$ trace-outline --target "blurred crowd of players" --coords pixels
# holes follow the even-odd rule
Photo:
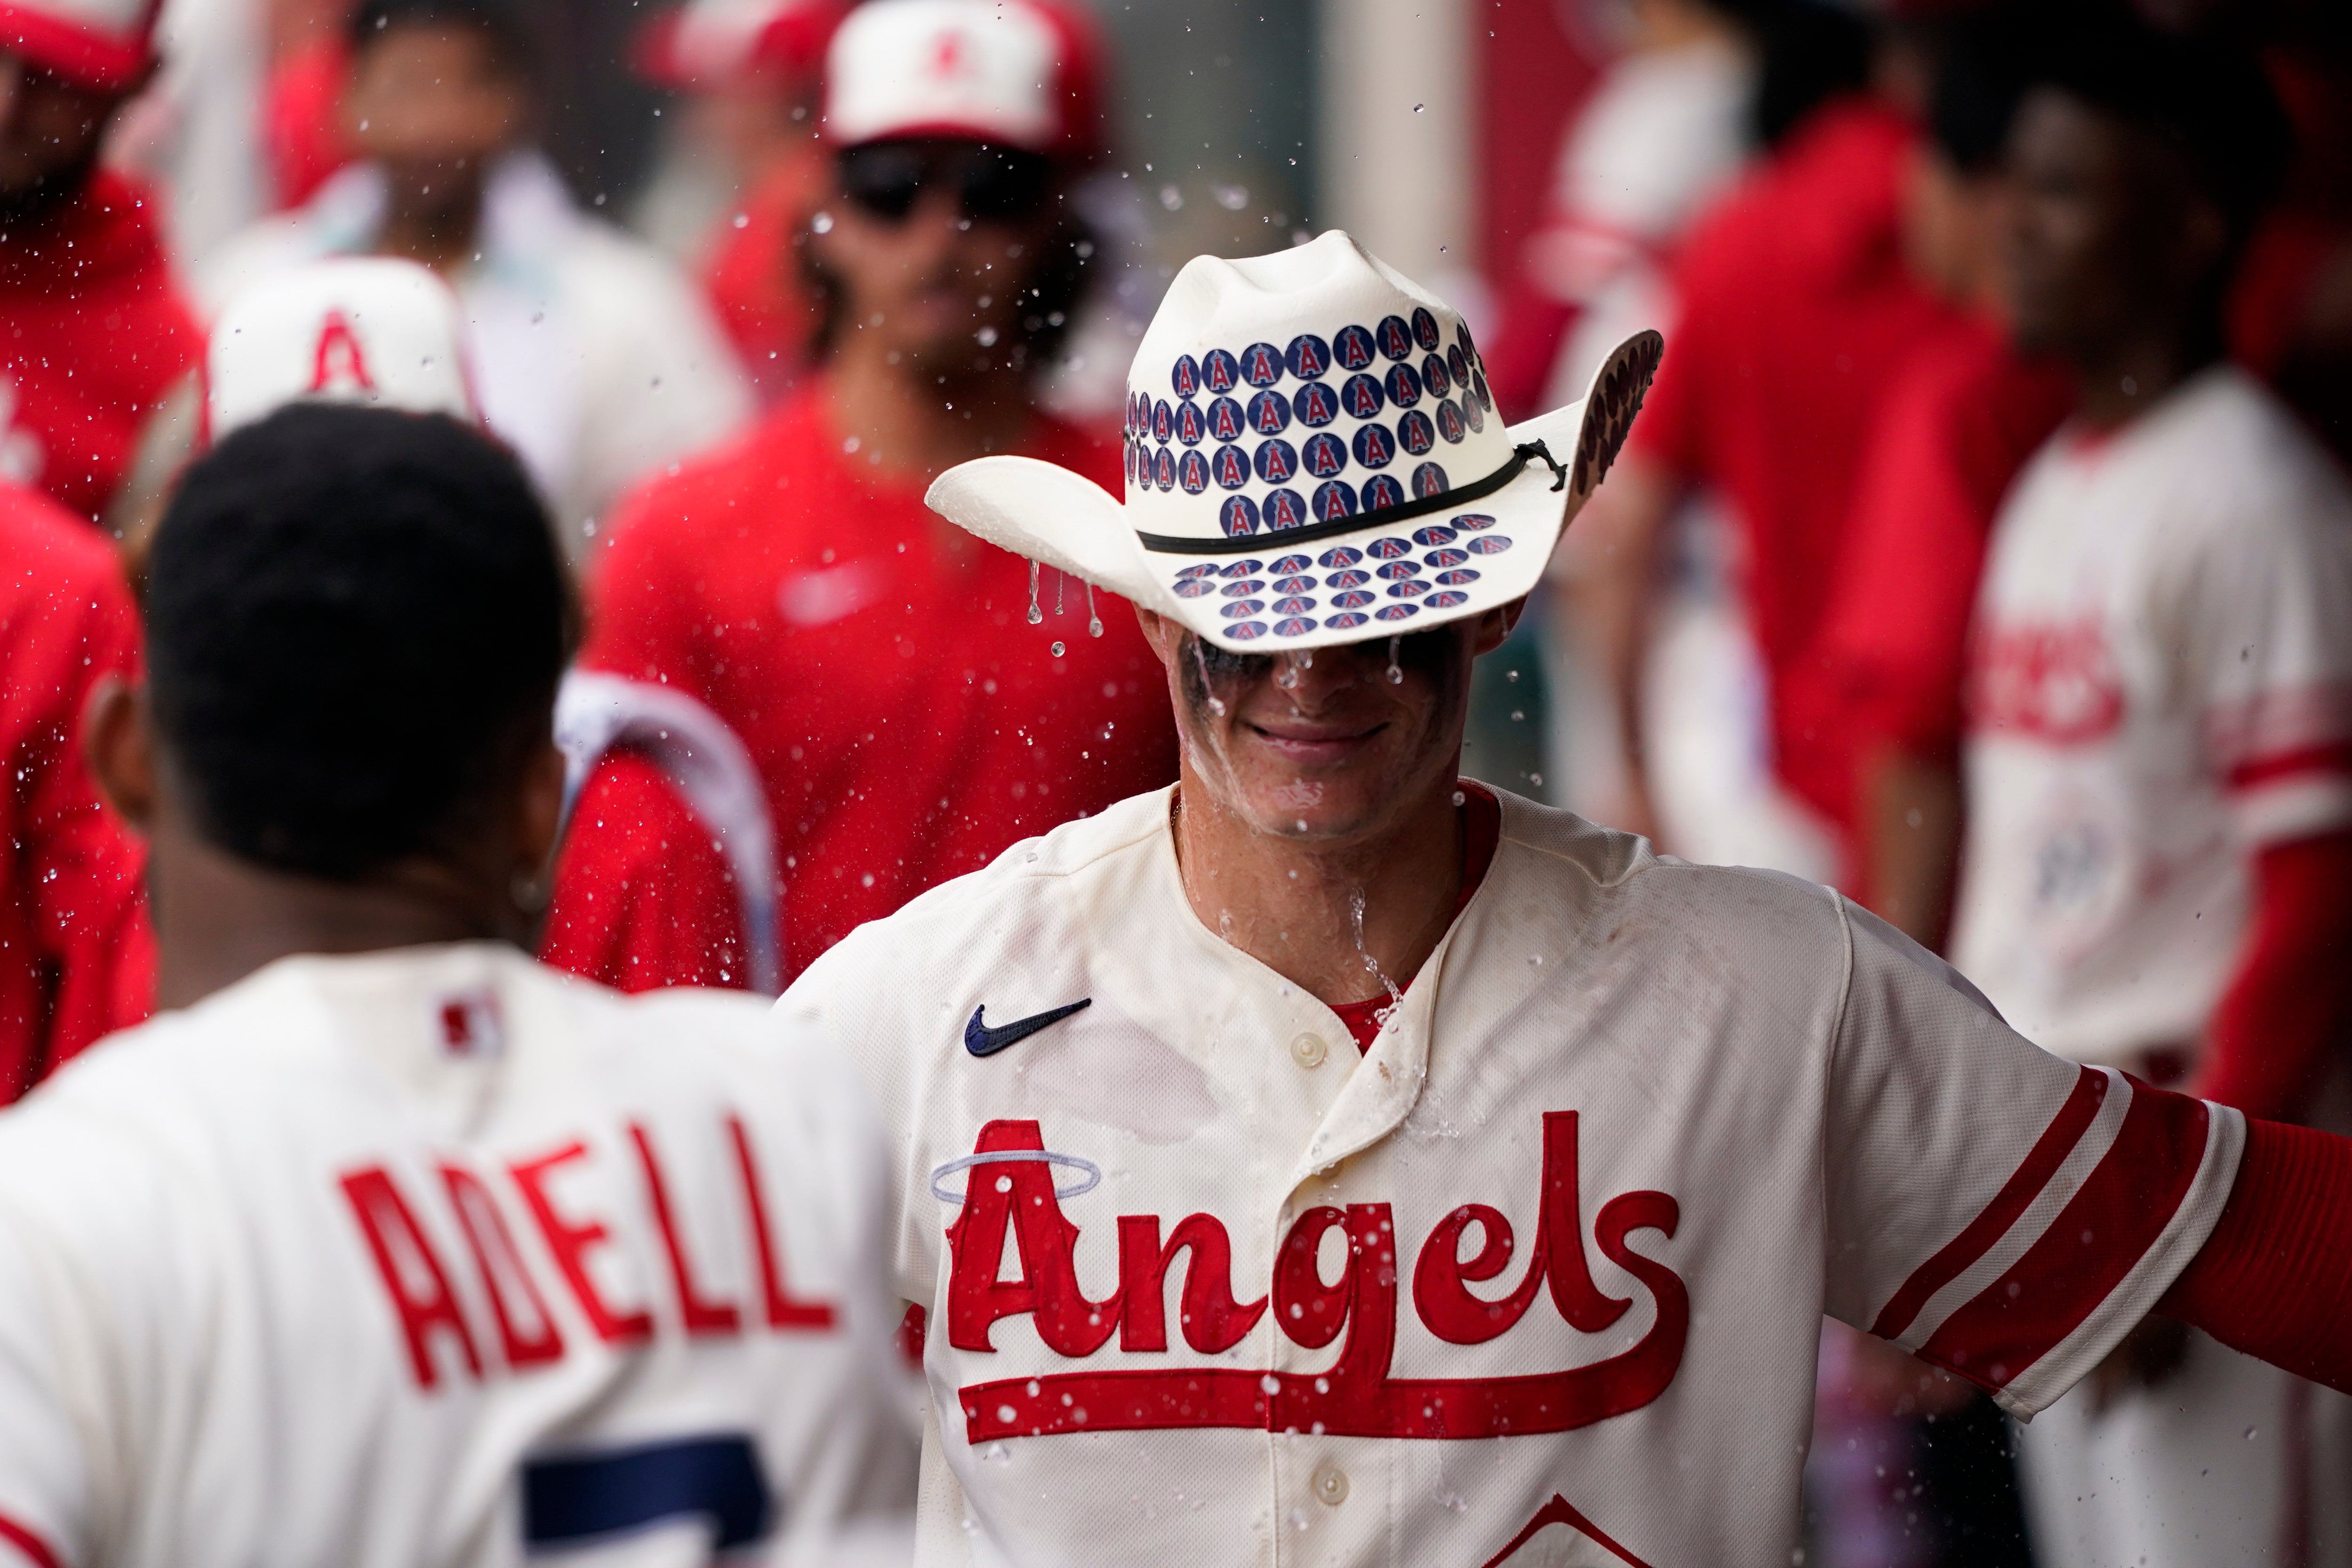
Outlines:
[[[2252,1113],[2338,1126],[2352,1038],[2352,511],[2326,449],[2352,453],[2352,30],[2325,6],[1914,6],[1868,15],[1790,0],[1627,0],[1623,42],[1562,148],[1551,214],[1485,333],[1496,394],[1512,415],[1568,401],[1607,346],[1654,324],[1668,332],[1664,366],[1633,449],[1555,561],[1552,597],[1521,633],[1539,654],[1544,738],[1536,768],[1503,778],[1696,859],[1776,866],[1833,883],[1946,952],[2032,1038]],[[572,827],[553,873],[543,956],[632,990],[682,984],[774,988],[861,924],[1019,840],[1167,781],[1176,741],[1154,664],[1123,605],[987,549],[922,506],[931,477],[996,452],[1043,455],[1118,488],[1116,414],[1049,398],[1047,383],[1080,326],[1099,243],[1066,195],[1108,158],[1103,48],[1083,7],[1044,5],[1055,113],[976,129],[912,114],[969,63],[882,51],[832,60],[889,135],[827,136],[822,109],[840,0],[691,1],[641,38],[639,67],[680,91],[736,165],[729,203],[691,274],[582,204],[537,148],[538,21],[517,0],[362,0],[198,90],[155,49],[150,7],[44,3],[0,7],[0,695],[12,853],[0,902],[0,1100],[14,1097],[153,1000],[139,848],[101,806],[77,755],[91,685],[136,662],[142,530],[213,429],[205,367],[308,264],[340,255],[415,262],[455,296],[467,406],[520,456],[562,528],[586,604]],[[1815,1549],[1831,1563],[2103,1562],[2124,1526],[2057,1498],[2067,1465],[2134,1463],[2106,1407],[2189,1375],[2181,1343],[2140,1343],[2028,1458],[2030,1532],[2007,1479],[2009,1437],[1990,1408],[1898,1354],[1842,1336],[1826,1346]],[[259,223],[206,233],[219,202],[188,169],[210,93],[243,92],[264,129]],[[2289,1472],[2333,1450],[2273,1423],[2250,1510],[2295,1535],[2311,1477]],[[2106,1490],[2161,1515],[2160,1479]]]

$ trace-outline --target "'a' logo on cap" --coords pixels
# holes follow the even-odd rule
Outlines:
[[[331,392],[345,386],[372,394],[376,391],[361,342],[341,310],[331,310],[325,318],[315,347],[312,380],[309,391],[313,393]]]

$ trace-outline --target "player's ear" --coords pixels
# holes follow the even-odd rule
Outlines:
[[[515,802],[516,819],[514,825],[516,847],[521,864],[519,874],[537,879],[551,867],[562,834],[566,759],[551,737],[534,742],[524,761]]]
[[[1135,610],[1139,628],[1164,666],[1172,672],[1181,653],[1185,630],[1179,622],[1140,605],[1135,605]]]
[[[83,755],[101,794],[118,816],[142,835],[150,832],[156,804],[157,758],[145,686],[134,685],[111,673],[98,679],[84,707],[82,730]]]
[[[1476,621],[1473,656],[1481,656],[1500,647],[1515,628],[1525,610],[1528,600],[1524,596],[1508,603],[1487,610]]]

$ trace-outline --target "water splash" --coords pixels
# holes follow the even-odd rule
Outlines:
[[[1091,581],[1084,583],[1088,614],[1088,632],[1091,637],[1099,638],[1104,635],[1104,626],[1096,609]]]
[[[1223,716],[1227,713],[1226,706],[1217,695],[1212,683],[1202,640],[1196,636],[1192,640],[1193,652],[1210,711],[1214,716]]]
[[[1029,563],[1029,601],[1027,613],[1027,622],[1034,625],[1041,623],[1044,618],[1040,603],[1040,565],[1034,560]]]
[[[1365,936],[1366,894],[1359,887],[1349,893],[1349,911],[1352,939],[1366,970],[1379,984],[1390,998],[1388,1006],[1376,1011],[1376,1017],[1383,1027],[1387,1019],[1402,1003],[1402,994],[1370,950]]]
[[[1279,656],[1275,684],[1285,692],[1296,692],[1301,682],[1301,667],[1295,653],[1286,653]]]
[[[1056,580],[1057,584],[1056,601],[1055,613],[1058,616],[1064,612],[1066,608],[1067,574],[1057,572]]]
[[[1400,660],[1402,635],[1391,635],[1389,645],[1389,661],[1385,674],[1390,685],[1402,685],[1402,674]]]

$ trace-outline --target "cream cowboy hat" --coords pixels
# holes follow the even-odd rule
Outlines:
[[[1459,315],[1335,230],[1299,248],[1239,261],[1198,256],[1180,272],[1140,345],[1129,376],[1124,505],[1082,476],[1033,458],[994,455],[951,467],[927,492],[932,509],[982,538],[1127,597],[1235,652],[1315,648],[1415,632],[1512,602],[1537,586],[1559,534],[1590,497],[1620,450],[1664,350],[1658,332],[1639,332],[1607,357],[1584,400],[1506,429],[1495,414],[1483,368]]]

